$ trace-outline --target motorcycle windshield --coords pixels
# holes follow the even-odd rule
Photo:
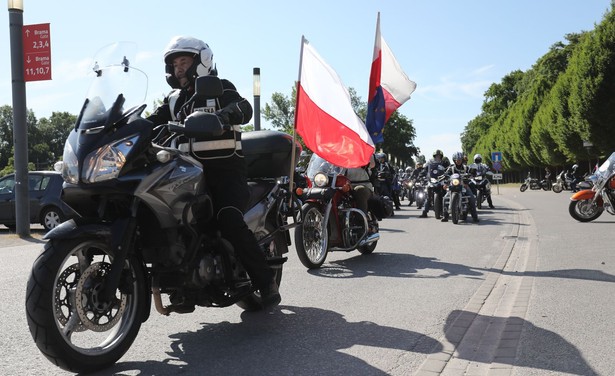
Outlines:
[[[609,178],[615,174],[615,151],[609,157],[598,169],[595,174],[597,177],[597,181],[593,184],[597,188],[601,188],[605,185]]]
[[[307,176],[312,180],[316,174],[320,172],[330,176],[333,175],[337,175],[342,174],[343,168],[332,164],[323,158],[314,153],[311,157],[306,171]]]
[[[87,94],[86,99],[78,117],[77,124],[77,129],[90,129],[110,125],[122,118],[133,109],[141,105],[145,102],[147,90],[147,76],[144,72],[133,66],[136,54],[136,44],[128,42],[120,42],[103,47],[95,56],[93,69],[94,77]]]

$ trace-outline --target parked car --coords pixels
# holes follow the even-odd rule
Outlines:
[[[47,231],[55,227],[67,219],[77,214],[65,203],[61,200],[61,196],[63,180],[61,174],[55,171],[31,171],[28,173],[29,195],[30,223],[41,223]],[[15,174],[10,174],[0,178],[0,223],[13,230],[16,228],[15,205]]]

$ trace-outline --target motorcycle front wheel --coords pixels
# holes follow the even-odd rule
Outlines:
[[[525,192],[527,190],[528,186],[527,184],[523,183],[520,187],[520,191],[523,192]]]
[[[478,209],[482,209],[483,195],[483,193],[479,190],[477,194],[476,202],[477,208]]]
[[[458,224],[461,215],[460,211],[460,194],[456,192],[453,192],[451,196],[451,219],[454,224]]]
[[[299,258],[302,264],[309,269],[319,268],[324,262],[327,256],[328,242],[328,230],[327,226],[324,222],[324,216],[319,206],[312,203],[304,204],[301,223],[295,229],[295,247]]]
[[[437,193],[434,193],[434,206],[433,204],[434,210],[434,214],[436,219],[440,219],[442,215],[442,205],[443,205],[442,201],[443,199],[441,195]]]
[[[582,222],[588,222],[592,221],[596,219],[601,215],[604,210],[603,207],[599,206],[595,203],[590,200],[581,200],[577,201],[571,201],[569,205],[569,212],[572,217],[576,220]]]
[[[557,184],[557,183],[552,186],[552,191],[556,193],[561,193],[563,190],[563,188],[561,184]]]
[[[34,263],[27,285],[26,306],[28,326],[38,348],[55,365],[72,372],[88,372],[105,368],[112,365],[125,354],[132,344],[149,309],[148,288],[142,265],[137,262],[127,261],[122,271],[120,285],[110,301],[105,301],[101,294],[112,263],[113,253],[107,243],[98,239],[73,239],[69,240],[52,240],[47,243],[44,251]]]

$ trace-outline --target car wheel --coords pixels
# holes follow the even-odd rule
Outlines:
[[[46,207],[41,214],[41,223],[46,230],[49,231],[57,226],[65,220],[63,213],[56,207]]]

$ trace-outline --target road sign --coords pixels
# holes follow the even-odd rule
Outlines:
[[[24,25],[22,29],[22,36],[24,55],[24,79],[26,82],[30,81],[51,80],[51,60],[50,37],[50,30],[49,23],[43,24]]]
[[[492,175],[492,178],[495,180],[502,180],[503,176],[501,173],[496,173]]]
[[[498,172],[501,170],[502,154],[501,152],[497,151],[491,153],[491,159],[493,163],[493,168]]]

